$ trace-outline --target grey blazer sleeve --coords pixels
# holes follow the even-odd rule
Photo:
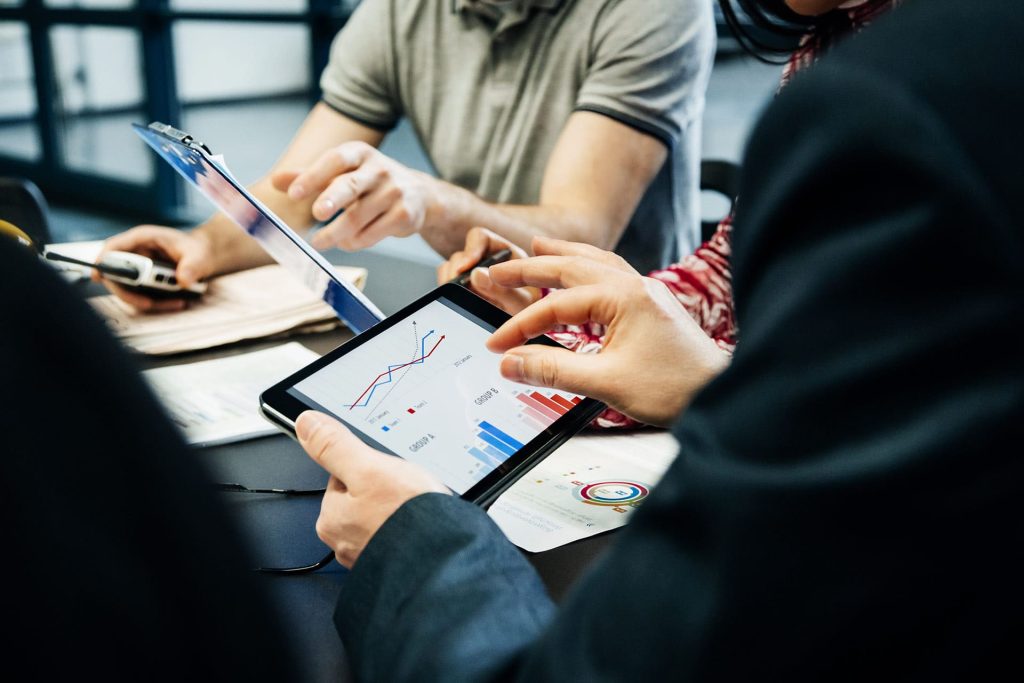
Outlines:
[[[342,588],[335,620],[357,681],[495,680],[510,672],[522,651],[536,639],[553,614],[553,606],[538,576],[522,554],[510,544],[482,509],[452,496],[426,493],[406,503],[383,526],[361,556]]]

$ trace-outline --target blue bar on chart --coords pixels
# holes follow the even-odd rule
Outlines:
[[[476,448],[469,448],[468,452],[484,464],[490,468],[496,467],[502,463],[503,459],[496,460],[492,457]]]
[[[490,445],[486,445],[482,448],[484,452],[495,458],[500,462],[504,462],[508,456]]]
[[[510,436],[506,433],[486,421],[481,421],[478,426],[483,430],[489,433],[517,450],[524,448],[524,444]]]
[[[504,442],[488,432],[482,430],[478,435],[479,438],[494,448],[504,453],[506,457],[514,455],[517,449]]]

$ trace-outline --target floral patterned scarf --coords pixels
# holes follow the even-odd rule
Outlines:
[[[783,72],[780,88],[785,87],[796,73],[813,64],[839,40],[848,36],[858,33],[895,5],[899,4],[904,0],[853,0],[842,5],[836,10],[824,15],[820,23],[802,39],[798,48],[791,56]]]

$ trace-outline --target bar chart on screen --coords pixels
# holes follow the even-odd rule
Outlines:
[[[485,465],[492,469],[498,466],[511,456],[524,447],[523,443],[497,427],[485,420],[481,420],[478,425],[479,430],[476,437],[480,442],[468,447],[468,452]]]
[[[514,396],[522,405],[522,418],[532,426],[540,430],[546,429],[563,415],[567,413],[583,399],[578,396],[564,396],[554,392],[543,393],[537,390],[517,391]]]

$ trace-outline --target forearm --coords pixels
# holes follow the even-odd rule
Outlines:
[[[492,204],[464,189],[436,179],[433,205],[422,232],[424,239],[440,254],[447,257],[463,247],[467,232],[474,227],[484,226],[531,253],[531,243],[534,236],[541,235],[571,241],[588,243],[606,249],[613,249],[625,228],[625,222],[618,221],[594,212],[550,202],[533,205]]]
[[[219,212],[196,228],[193,233],[209,241],[214,261],[214,272],[219,275],[273,263],[272,259],[255,240],[224,213]],[[249,187],[250,193],[268,207],[290,227],[302,234],[308,230],[313,221],[310,210],[311,201],[299,202],[290,200],[286,194],[275,189],[268,178],[263,178]]]
[[[343,587],[335,619],[357,680],[442,680],[483,681],[498,678],[539,635],[554,613],[552,604],[533,568],[480,509],[448,495],[426,494],[407,502],[385,523],[357,561]]]

